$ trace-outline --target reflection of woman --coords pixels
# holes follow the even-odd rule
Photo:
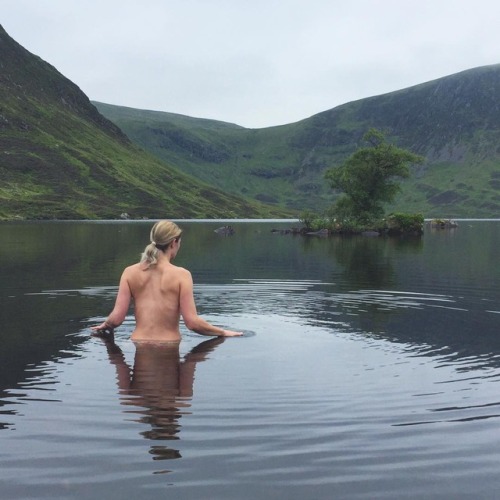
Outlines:
[[[115,365],[122,404],[135,408],[132,413],[140,415],[138,421],[149,424],[152,428],[141,433],[146,438],[154,441],[173,440],[179,439],[178,434],[180,429],[179,420],[187,411],[192,397],[195,367],[198,362],[204,361],[208,353],[225,340],[219,337],[207,340],[196,346],[180,360],[179,343],[137,343],[133,370],[129,367],[122,351],[111,337],[103,337],[107,348],[110,362]],[[149,449],[155,460],[177,458],[181,456],[178,450],[166,446],[156,445]]]
[[[182,315],[185,324],[189,329],[204,335],[227,336],[236,336],[242,334],[212,325],[198,316],[193,294],[193,283],[191,274],[188,270],[172,265],[180,247],[182,230],[174,223],[166,220],[155,223],[150,234],[151,243],[145,248],[140,262],[125,269],[122,274],[114,309],[102,324],[92,328],[96,331],[112,330],[123,323],[132,298],[134,303],[136,326],[131,338],[135,341],[152,341],[180,342],[179,320]]]

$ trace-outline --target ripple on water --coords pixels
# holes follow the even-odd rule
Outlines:
[[[243,324],[245,340],[228,339],[196,364],[192,395],[174,398],[152,392],[147,403],[143,393],[120,389],[119,378],[124,376],[102,342],[75,332],[81,344],[61,354],[60,358],[27,369],[25,380],[3,399],[2,419],[10,424],[3,431],[0,477],[23,487],[24,494],[53,496],[106,494],[110,498],[127,490],[139,496],[146,491],[156,493],[173,484],[179,497],[192,498],[208,491],[213,498],[266,498],[278,490],[277,498],[400,498],[404,496],[457,498],[500,486],[497,476],[498,450],[493,438],[500,414],[498,391],[500,356],[491,349],[468,351],[442,337],[433,338],[445,321],[471,308],[460,296],[385,290],[338,290],[335,284],[316,281],[240,280],[228,285],[200,285],[196,291],[201,312],[208,312],[207,320],[229,325]],[[134,365],[134,345],[128,341],[134,320],[130,315],[115,338],[129,367]],[[182,356],[202,341],[183,330]],[[370,316],[370,329],[361,320]],[[98,295],[112,290],[93,290]],[[90,318],[90,324],[103,318]]]

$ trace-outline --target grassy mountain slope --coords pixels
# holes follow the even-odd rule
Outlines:
[[[294,165],[300,159],[290,146],[289,135],[293,125],[263,129],[248,129],[232,124],[210,120],[185,117],[169,113],[140,110],[94,102],[100,112],[124,130],[129,137],[142,147],[165,161],[176,164],[184,171],[200,179],[234,193],[252,197],[257,200],[299,210],[308,202],[309,194],[307,190],[302,193],[296,189],[295,176],[301,185],[299,169]]]
[[[323,178],[325,169],[339,164],[360,145],[362,136],[371,126],[383,130],[391,141],[425,157],[425,164],[414,168],[412,177],[404,183],[402,192],[392,209],[423,212],[426,217],[440,216],[459,217],[496,217],[500,212],[500,88],[500,64],[470,70],[396,92],[348,103],[293,124],[263,129],[247,129],[231,124],[190,118],[164,113],[143,111],[95,103],[101,112],[125,131],[130,138],[164,160],[174,162],[184,170],[208,182],[232,192],[247,195],[259,200],[300,210],[304,208],[322,209],[332,202],[334,195],[325,185]]]
[[[0,177],[0,218],[118,218],[123,211],[134,217],[264,217],[285,215],[285,211],[226,193],[202,182],[159,160],[130,141],[117,126],[101,115],[79,88],[63,76],[53,67],[17,44],[0,25]]]

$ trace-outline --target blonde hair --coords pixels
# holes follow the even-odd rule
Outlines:
[[[141,255],[140,263],[147,263],[147,267],[157,264],[158,259],[158,251],[166,251],[173,241],[181,237],[182,231],[173,221],[163,220],[154,224],[151,230],[150,235],[151,243],[147,245],[144,251]]]

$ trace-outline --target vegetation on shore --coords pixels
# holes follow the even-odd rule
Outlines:
[[[253,218],[289,216],[291,212],[280,207],[274,207],[230,193],[210,185],[158,159],[135,144],[114,124],[102,116],[78,87],[59,73],[56,69],[19,45],[0,27],[0,174],[2,181],[0,188],[0,219],[118,219],[123,212],[133,218],[227,218],[244,217]]]
[[[422,234],[424,229],[424,216],[420,214],[390,213],[386,216],[379,219],[373,219],[370,221],[362,221],[351,218],[338,220],[334,217],[325,214],[321,216],[311,211],[307,211],[301,214],[300,220],[304,227],[297,231],[303,234],[359,234],[382,235],[413,235],[417,236]]]

